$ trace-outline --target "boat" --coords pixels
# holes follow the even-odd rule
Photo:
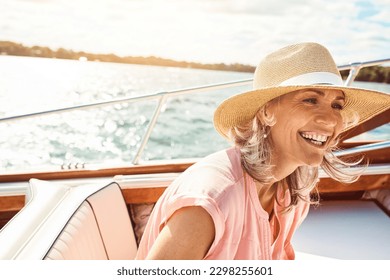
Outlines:
[[[154,204],[170,183],[198,159],[187,159],[161,160],[142,162],[140,159],[161,111],[168,98],[173,96],[198,93],[230,87],[250,84],[252,79],[243,80],[157,93],[143,96],[118,99],[15,116],[1,118],[0,122],[20,121],[42,115],[47,115],[129,102],[152,100],[158,100],[153,116],[139,145],[138,152],[131,163],[120,166],[90,166],[86,164],[65,165],[51,170],[0,173],[0,260],[89,259],[133,259],[146,222]],[[390,259],[390,243],[388,239],[390,231],[390,141],[348,141],[353,137],[374,129],[390,122],[390,110],[387,110],[349,132],[341,136],[339,156],[357,156],[364,155],[370,163],[358,181],[347,185],[334,181],[321,172],[318,189],[322,199],[320,206],[311,209],[309,215],[294,236],[293,243],[298,259]],[[349,86],[361,68],[390,62],[390,58],[338,66],[339,70],[350,70],[344,85]]]

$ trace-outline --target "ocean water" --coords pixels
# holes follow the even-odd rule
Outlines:
[[[234,81],[251,78],[252,74],[244,73],[136,65],[8,56],[0,56],[0,118],[10,116],[88,103],[168,91],[210,84]],[[119,165],[131,163],[138,149],[141,140],[157,105],[155,101],[144,101],[135,103],[125,103],[97,108],[49,115],[0,123],[0,171],[34,169],[59,167],[63,164],[75,163]],[[212,119],[214,110],[221,101],[231,95],[249,90],[251,86],[241,86],[227,89],[210,91],[190,95],[170,97],[164,107],[142,156],[142,160],[189,158],[201,157],[229,146],[228,142],[218,135],[213,128]],[[385,126],[358,137],[358,139],[390,139],[390,125]],[[390,93],[390,85],[373,83],[356,83],[357,86],[371,88]]]

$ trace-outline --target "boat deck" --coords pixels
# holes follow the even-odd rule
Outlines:
[[[374,201],[354,200],[330,200],[321,202],[321,205],[317,207],[312,207],[306,219],[293,237],[293,243],[295,250],[303,253],[325,257],[338,259],[359,260],[390,260],[390,226],[389,217]]]

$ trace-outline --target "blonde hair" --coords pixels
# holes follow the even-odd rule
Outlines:
[[[232,128],[229,132],[229,138],[241,150],[241,162],[243,167],[248,174],[257,181],[262,184],[266,184],[273,181],[271,160],[272,146],[268,135],[271,127],[275,122],[275,118],[266,115],[265,110],[265,105],[260,109],[252,120],[244,124]],[[304,166],[300,166],[291,174],[282,180],[274,183],[281,187],[287,186],[290,192],[291,200],[287,210],[292,208],[301,200],[308,201],[313,204],[319,203],[319,195],[316,188],[318,180],[318,167]],[[332,178],[340,182],[349,183],[356,181],[364,170],[355,168],[352,170],[351,168],[361,163],[362,159],[348,162],[339,158],[333,153],[336,149],[337,142],[327,150],[321,165],[322,169]],[[347,120],[343,118],[344,123],[356,122],[357,114],[351,116],[356,120]],[[308,198],[308,194],[314,190],[315,188],[315,194],[313,199]]]

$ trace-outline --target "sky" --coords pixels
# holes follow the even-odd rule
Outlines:
[[[206,63],[239,63],[255,65],[269,52],[293,43],[311,41],[325,45],[333,55],[337,64],[342,64],[359,61],[390,58],[390,0],[76,0],[0,0],[0,41],[12,41],[29,46],[47,46],[53,49],[61,48],[97,53],[113,53],[120,56],[154,56],[178,60]]]

